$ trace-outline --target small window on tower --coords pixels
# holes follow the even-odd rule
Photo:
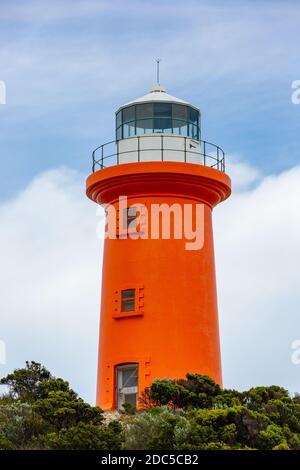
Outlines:
[[[121,291],[121,311],[124,312],[135,311],[135,289],[127,289]]]
[[[136,207],[130,207],[125,209],[124,210],[124,229],[134,228],[136,227],[137,211]]]

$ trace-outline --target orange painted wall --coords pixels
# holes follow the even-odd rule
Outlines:
[[[172,378],[185,376],[186,372],[196,372],[209,375],[221,385],[222,381],[213,239],[212,222],[212,208],[230,195],[230,179],[223,173],[200,165],[170,162],[149,162],[125,164],[101,170],[91,175],[87,181],[87,194],[94,201],[101,204],[109,202],[117,206],[118,195],[128,195],[128,203],[143,203],[149,208],[151,203],[180,203],[204,203],[204,245],[201,250],[189,251],[184,249],[185,240],[106,239],[104,250],[98,373],[97,404],[105,409],[115,408],[115,366],[124,363],[137,362],[139,366],[139,393],[155,379],[165,377]],[[117,318],[120,299],[120,291],[127,288],[137,288],[140,296],[137,315]]]

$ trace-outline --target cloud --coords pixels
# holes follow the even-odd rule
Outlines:
[[[84,176],[64,167],[38,175],[25,189],[12,199],[0,205],[0,255],[1,263],[0,280],[1,286],[0,307],[1,311],[0,340],[6,343],[7,366],[0,365],[1,375],[23,365],[26,360],[41,361],[57,375],[68,379],[73,387],[87,400],[94,403],[96,378],[102,242],[96,238],[96,225],[104,222],[96,216],[96,206],[84,197]],[[300,252],[299,247],[300,219],[299,207],[300,193],[300,165],[278,175],[263,176],[240,160],[229,167],[236,189],[231,198],[216,209],[214,214],[217,269],[224,380],[225,386],[241,389],[260,384],[280,384],[293,391],[300,390],[300,368],[291,362],[292,342],[300,338],[300,325],[299,306],[300,302],[299,279]],[[246,179],[247,172],[253,175]]]
[[[3,182],[0,189],[0,197],[13,194],[8,183],[13,177],[18,189],[30,181],[33,175],[60,162],[83,169],[90,149],[111,140],[114,134],[114,112],[121,104],[147,92],[155,80],[155,57],[162,57],[161,80],[171,93],[199,106],[203,114],[203,138],[219,144],[227,150],[257,159],[264,168],[281,168],[297,160],[298,110],[291,103],[291,82],[298,78],[298,29],[300,9],[296,2],[277,3],[271,10],[267,1],[262,1],[254,9],[251,2],[238,3],[234,1],[226,2],[226,9],[220,1],[139,1],[56,0],[50,1],[29,0],[24,2],[2,0],[1,16],[4,20],[0,32],[1,48],[0,52],[1,76],[7,87],[7,104],[1,107],[1,125],[0,142],[3,153],[11,156],[2,160]],[[288,161],[282,161],[281,155],[288,147]]]
[[[260,179],[254,188],[237,192],[227,201],[215,211],[215,233],[219,294],[219,301],[225,386],[244,388],[260,384],[277,384],[285,386],[293,392],[300,389],[300,369],[291,363],[291,345],[293,341],[300,338],[300,323],[299,308],[300,302],[299,277],[300,251],[299,247],[300,219],[299,203],[300,199],[300,165],[278,175],[267,176]],[[233,176],[243,175],[245,168],[237,166],[232,172]]]
[[[88,400],[93,401],[95,397],[96,372],[101,270],[101,241],[96,238],[96,224],[100,219],[96,215],[96,206],[88,201],[84,192],[85,185],[84,178],[74,171],[64,168],[40,174],[13,199],[0,205],[0,254],[1,264],[0,279],[1,285],[0,308],[1,313],[0,330],[0,339],[6,343],[7,366],[0,366],[1,375],[23,365],[26,360],[34,360],[42,362],[56,374],[69,380],[78,392]]]
[[[31,0],[23,4],[13,1],[8,2],[2,12],[2,18],[6,20],[23,22],[26,21],[34,21],[51,23],[63,21],[67,19],[87,16],[89,17],[105,10],[108,4],[104,1],[89,0],[81,1],[77,1],[75,6],[73,0],[66,0],[62,1],[54,0],[50,2],[47,0]]]
[[[250,188],[255,184],[259,182],[262,176],[259,170],[255,168],[248,163],[242,161],[239,157],[235,156],[226,156],[226,172],[230,175],[232,182],[232,187],[233,191],[237,191],[246,190]]]
[[[162,75],[164,83],[185,93],[198,93],[204,97],[209,90],[218,101],[224,98],[223,80],[226,80],[227,94],[239,90],[245,94],[254,81],[264,88],[270,88],[273,81],[288,75],[291,70],[296,73],[294,58],[297,54],[297,43],[292,36],[298,32],[299,10],[295,5],[286,5],[271,11],[267,2],[261,2],[259,11],[242,6],[231,3],[225,10],[219,2],[191,2],[184,4],[173,2],[160,3],[153,9],[153,1],[138,2],[79,1],[75,3],[70,0],[45,2],[29,0],[23,7],[15,2],[7,3],[2,9],[2,16],[15,26],[16,32],[13,37],[4,29],[0,34],[3,43],[0,56],[2,78],[7,81],[10,95],[9,104],[39,117],[41,112],[53,112],[68,106],[103,101],[108,97],[129,101],[137,93],[143,94],[155,79],[154,57],[163,56]],[[126,97],[124,94],[122,83],[126,83]],[[281,36],[277,35],[277,26],[281,28]],[[177,70],[182,69],[179,83]],[[257,42],[261,48],[257,54]]]

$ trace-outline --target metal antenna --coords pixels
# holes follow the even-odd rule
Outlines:
[[[160,85],[160,65],[161,59],[156,59],[157,67],[157,84]]]

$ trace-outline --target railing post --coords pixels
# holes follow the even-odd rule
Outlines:
[[[187,153],[186,149],[187,137],[185,137],[185,145],[184,154],[184,158],[185,164],[187,160],[186,159],[187,155],[185,154]]]
[[[219,147],[217,147],[217,168],[219,171]]]
[[[104,153],[103,147],[104,147],[102,144],[101,149],[101,165],[102,169],[104,165],[103,162],[103,151]]]
[[[203,141],[204,147],[203,145],[204,149],[204,155],[203,153],[204,159],[204,166],[206,166],[206,143],[207,142]]]
[[[117,163],[119,166],[119,140],[117,140]]]
[[[163,162],[164,152],[164,148],[163,147],[164,143],[163,138],[164,137],[162,134],[161,139],[161,146],[162,160]]]
[[[138,136],[138,162],[140,162],[140,136]]]

